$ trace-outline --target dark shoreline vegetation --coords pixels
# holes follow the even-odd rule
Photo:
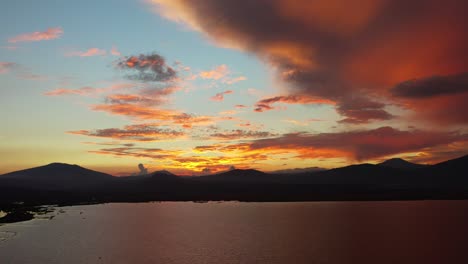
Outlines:
[[[363,164],[328,170],[309,172],[278,174],[269,174],[254,170],[234,170],[214,175],[197,177],[179,177],[166,171],[161,171],[142,176],[116,177],[103,173],[90,170],[74,165],[55,163],[40,167],[0,175],[0,210],[7,212],[6,216],[0,219],[0,223],[30,220],[37,214],[47,212],[42,205],[54,205],[61,206],[121,202],[180,201],[192,201],[196,202],[213,201],[268,202],[319,201],[381,201],[404,200],[468,200],[468,155],[460,158],[428,166],[410,163],[402,160],[391,160],[377,165]]]

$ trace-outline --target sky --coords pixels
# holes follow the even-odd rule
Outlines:
[[[268,171],[312,167],[334,168],[359,163],[377,163],[389,158],[400,157],[413,162],[431,164],[468,154],[468,30],[466,20],[468,2],[460,0],[393,1],[383,0],[348,1],[342,0],[268,0],[246,1],[224,0],[190,0],[36,1],[17,0],[3,3],[0,14],[0,80],[0,173],[58,162],[75,164],[116,175],[128,175],[139,171],[137,165],[141,163],[150,171],[165,169],[181,175],[201,175],[224,171],[234,168]]]

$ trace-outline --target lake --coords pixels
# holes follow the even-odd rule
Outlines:
[[[365,263],[468,263],[468,201],[403,201],[399,202],[322,202],[266,203],[215,202],[203,203],[181,202],[141,203],[122,203],[65,207],[59,208],[54,212],[31,221],[0,226],[0,263],[12,264],[43,263],[184,263],[190,264],[205,263],[227,264],[232,263]]]

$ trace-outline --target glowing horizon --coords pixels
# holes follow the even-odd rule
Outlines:
[[[463,22],[468,5],[455,0],[444,1],[426,0],[424,8],[402,1],[368,0],[357,6],[347,1],[258,1],[254,2],[218,1],[153,0],[135,1],[100,2],[91,7],[75,2],[31,1],[27,4],[4,3],[4,14],[0,18],[5,26],[0,31],[0,71],[2,119],[0,174],[55,162],[70,163],[116,175],[128,175],[138,171],[137,165],[141,163],[150,171],[165,169],[180,175],[194,175],[224,171],[232,167],[267,171],[313,167],[332,168],[363,162],[376,163],[396,156],[418,163],[434,163],[468,154],[468,54],[468,30]]]

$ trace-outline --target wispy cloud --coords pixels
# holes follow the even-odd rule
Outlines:
[[[19,35],[9,38],[8,41],[9,43],[26,42],[30,42],[46,40],[50,40],[60,38],[60,37],[63,33],[63,29],[60,27],[56,27],[52,28],[48,28],[47,30],[43,31],[38,31]]]
[[[201,79],[218,81],[222,83],[223,84],[231,85],[241,81],[247,80],[247,77],[243,76],[233,77],[227,65],[223,64],[218,66],[217,66],[210,70],[206,71],[202,71],[197,75],[195,75],[191,78],[194,79],[199,76]]]
[[[157,141],[173,139],[180,138],[186,135],[184,132],[168,129],[158,127],[152,124],[139,124],[137,125],[130,125],[126,126],[122,129],[116,128],[112,128],[92,130],[84,130],[72,131],[66,132],[72,134],[81,135],[114,139],[122,140],[137,141]]]
[[[161,105],[165,104],[169,102],[168,96],[180,90],[181,88],[177,86],[169,86],[165,87],[158,87],[142,89],[138,93],[130,94],[114,94],[108,95],[105,99],[106,102],[112,104],[129,104],[127,103],[145,106],[150,106]]]
[[[129,89],[135,87],[135,84],[129,83],[118,83],[105,87],[97,88],[89,86],[81,87],[76,89],[64,88],[58,88],[44,93],[44,95],[51,96],[75,95],[86,96],[90,96],[108,92],[124,89]]]
[[[256,103],[254,111],[258,112],[262,112],[270,110],[277,109],[272,105],[276,103],[295,104],[325,104],[334,105],[334,102],[326,99],[323,99],[306,95],[281,95],[283,96],[278,96],[267,98],[261,100]]]
[[[0,74],[4,74],[10,72],[10,71],[18,66],[16,63],[10,62],[0,62]]]
[[[118,50],[116,46],[113,46],[110,51],[110,54],[114,56],[121,56],[121,54],[119,50]]]
[[[0,62],[0,74],[5,74],[10,72],[14,73],[17,78],[25,80],[42,81],[48,80],[48,77],[44,75],[39,74],[32,72],[29,68],[19,64],[11,62]]]
[[[101,49],[97,48],[90,48],[84,51],[72,51],[65,53],[65,56],[72,57],[78,56],[79,57],[86,57],[99,56],[103,56],[107,54],[106,50]]]
[[[229,72],[227,65],[223,64],[221,65],[220,65],[211,70],[207,71],[201,71],[199,74],[199,76],[203,79],[212,79],[217,80],[222,78],[226,76]]]
[[[10,45],[6,46],[0,46],[0,48],[13,51],[13,50],[17,50],[20,48],[17,46]]]
[[[242,81],[247,80],[247,77],[243,76],[239,76],[239,77],[232,78],[228,78],[225,80],[224,81],[225,84],[229,84],[229,85]]]
[[[248,130],[234,129],[236,130],[231,130],[210,134],[210,139],[219,140],[235,140],[249,138],[268,138],[274,136],[275,136],[275,134],[265,131],[254,131]]]
[[[224,99],[224,95],[228,94],[232,94],[233,92],[232,90],[228,90],[220,93],[218,93],[210,98],[213,101],[223,101]]]

